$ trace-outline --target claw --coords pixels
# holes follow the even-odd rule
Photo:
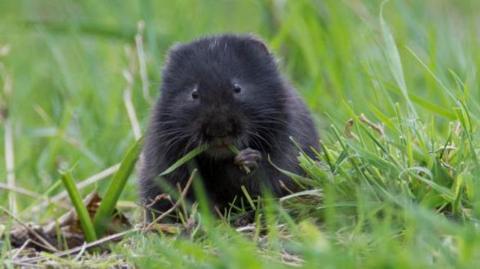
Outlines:
[[[257,168],[262,157],[260,152],[256,150],[249,148],[245,148],[247,149],[242,150],[235,156],[234,163],[235,164],[239,166],[248,174],[253,170]]]

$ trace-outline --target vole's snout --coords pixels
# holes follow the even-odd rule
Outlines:
[[[240,125],[234,118],[224,117],[220,117],[210,117],[202,126],[202,132],[204,137],[207,142],[215,146],[220,146],[220,147],[228,145],[233,144],[235,140],[239,138],[240,132]]]
[[[230,137],[235,135],[233,123],[228,121],[224,121],[222,122],[217,122],[206,124],[204,127],[204,132],[206,137],[211,139],[215,138]]]
[[[237,130],[238,129],[234,121],[230,119],[224,119],[226,120],[212,121],[209,122],[203,125],[203,132],[206,138],[209,139],[225,138],[229,137],[232,138],[236,136]]]

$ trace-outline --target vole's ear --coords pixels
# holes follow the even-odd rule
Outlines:
[[[270,54],[270,52],[265,42],[259,37],[253,34],[248,34],[247,37],[248,42],[249,42],[256,47],[261,51],[267,54]]]
[[[175,42],[174,44],[170,46],[170,47],[167,51],[167,55],[169,55],[173,54],[182,49],[182,48],[186,45],[180,42]]]
[[[185,48],[187,44],[179,42],[175,42],[167,51],[165,57],[165,64],[168,65],[173,61],[173,59],[180,57],[178,56],[185,53]]]

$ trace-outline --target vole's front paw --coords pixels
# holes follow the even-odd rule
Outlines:
[[[262,158],[261,154],[259,151],[249,148],[247,148],[242,150],[235,156],[234,163],[235,164],[237,165],[242,169],[248,174],[249,173],[258,167],[259,163],[259,162]]]

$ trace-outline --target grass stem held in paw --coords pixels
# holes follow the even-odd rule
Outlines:
[[[208,145],[202,145],[195,148],[189,152],[161,173],[160,172],[159,176],[163,176],[171,173],[181,166],[185,164],[192,159],[203,152],[207,149],[208,149]]]

